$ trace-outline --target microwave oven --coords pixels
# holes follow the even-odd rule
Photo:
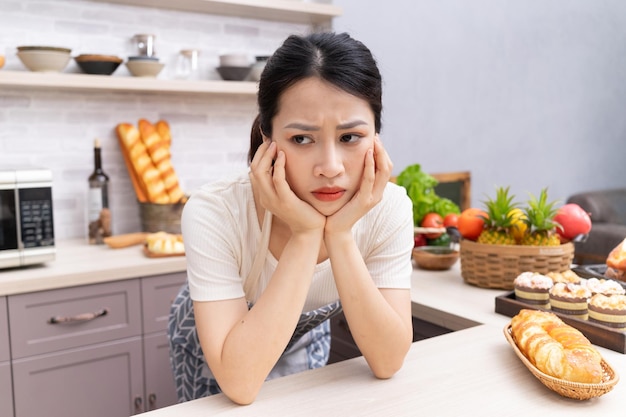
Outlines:
[[[56,252],[55,248],[52,201],[52,174],[50,170],[35,168],[4,169],[0,167],[0,269],[11,268],[48,262],[55,259]]]

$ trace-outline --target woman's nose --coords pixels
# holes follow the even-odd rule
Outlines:
[[[344,166],[342,156],[340,151],[334,143],[322,146],[317,158],[313,173],[317,176],[324,176],[329,178],[333,178],[343,173],[344,171]]]

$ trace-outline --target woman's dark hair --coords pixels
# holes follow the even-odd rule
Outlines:
[[[259,82],[258,101],[259,112],[252,126],[250,148],[247,161],[250,162],[263,140],[261,132],[270,138],[272,134],[272,120],[277,113],[279,100],[284,91],[302,79],[313,77],[317,77],[347,92],[368,102],[374,114],[375,130],[379,134],[381,127],[382,99],[382,80],[376,62],[369,49],[363,44],[344,33],[323,32],[302,36],[290,35],[268,60]]]

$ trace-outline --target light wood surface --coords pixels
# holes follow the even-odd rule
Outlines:
[[[525,368],[506,341],[500,326],[483,325],[414,343],[401,371],[389,380],[378,380],[373,377],[362,357],[266,382],[255,402],[248,406],[237,406],[222,395],[213,396],[143,414],[147,417],[202,416],[216,415],[233,416],[317,416],[323,415],[368,416],[465,416],[470,415],[493,416],[563,415],[588,417],[592,415],[615,416],[623,409],[623,399],[626,394],[626,385],[619,383],[613,391],[601,397],[584,402],[564,398],[546,388]],[[621,370],[625,373],[624,358],[609,356],[613,363],[620,359]]]

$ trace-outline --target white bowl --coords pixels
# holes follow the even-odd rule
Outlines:
[[[160,72],[164,68],[165,64],[156,61],[144,60],[134,60],[126,62],[125,64],[133,76],[140,77],[157,77]]]
[[[231,54],[224,54],[219,56],[220,62],[220,67],[245,67],[250,66],[251,63],[248,55],[239,53],[233,53]]]
[[[17,52],[17,56],[21,61],[29,70],[39,72],[61,72],[68,64],[71,58],[70,52],[50,50],[21,50]]]

